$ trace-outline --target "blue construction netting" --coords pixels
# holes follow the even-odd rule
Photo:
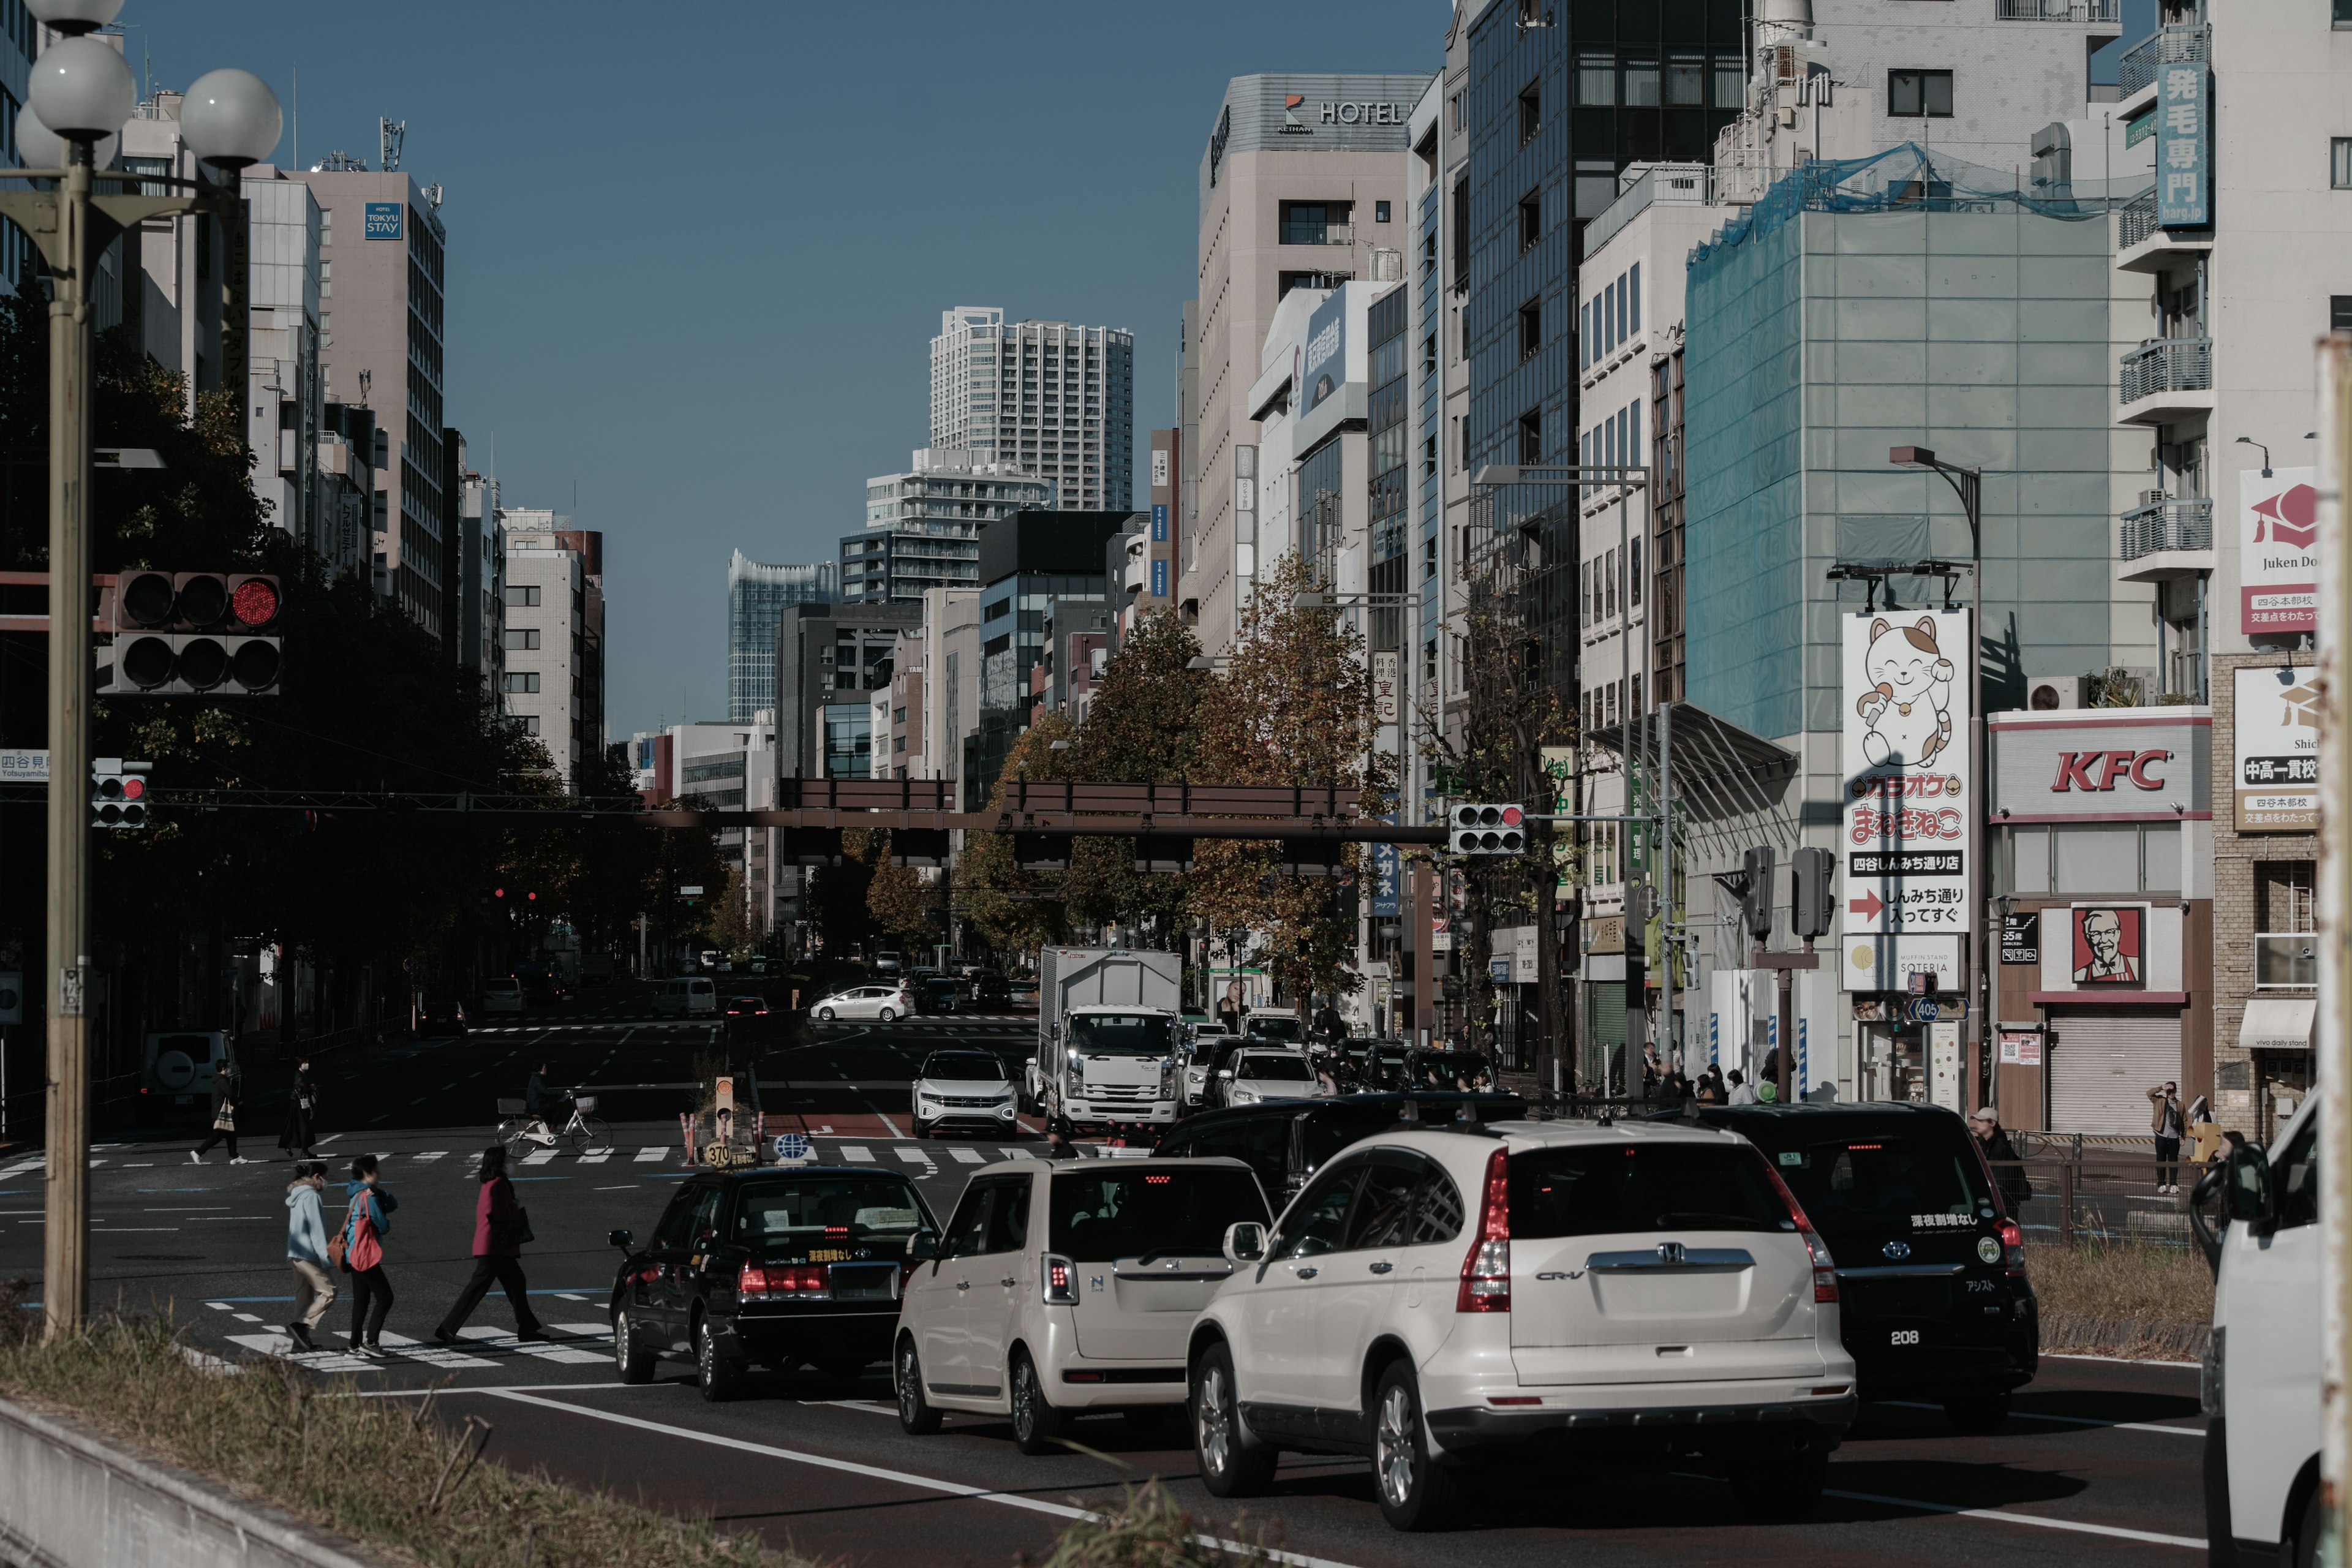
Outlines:
[[[2152,177],[2143,173],[2108,180],[2076,180],[2043,184],[2019,170],[2000,171],[1907,142],[1862,158],[1808,162],[1774,183],[1757,202],[1690,252],[1689,265],[1695,268],[1717,251],[1777,229],[1801,212],[1980,212],[2019,210],[2062,219],[2086,219],[2102,216],[2122,201],[2152,188]]]

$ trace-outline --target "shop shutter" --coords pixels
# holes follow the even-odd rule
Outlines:
[[[2126,1012],[2053,1009],[2049,1016],[2054,1041],[2048,1047],[2051,1128],[2053,1131],[2149,1135],[2151,1109],[2146,1095],[2147,1089],[2181,1076],[2181,1014],[2176,1009],[2137,1009]]]

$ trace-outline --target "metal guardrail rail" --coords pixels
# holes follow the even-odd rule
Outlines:
[[[2119,397],[2125,406],[2161,393],[2211,390],[2211,340],[2205,338],[2164,338],[2152,341],[2120,356]]]
[[[2121,0],[1998,0],[1997,18],[2005,21],[2042,21],[2080,24],[2117,24],[2121,18]]]
[[[2209,60],[2210,57],[2210,28],[2203,23],[2189,23],[2165,26],[2125,53],[2118,63],[2118,85],[2121,95],[2126,98],[2153,80],[2157,68],[2163,64]]]
[[[2213,548],[2212,503],[2210,498],[2179,498],[2153,502],[2121,514],[2118,546],[2120,559],[2127,562],[2158,552],[2185,551],[2209,551]]]

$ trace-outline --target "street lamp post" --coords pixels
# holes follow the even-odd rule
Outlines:
[[[1889,463],[1938,472],[1951,487],[1963,506],[1971,541],[1971,596],[1969,643],[1969,689],[1970,696],[1969,752],[1974,793],[1986,789],[1985,722],[1981,658],[1982,639],[1981,468],[1942,462],[1931,448],[1907,445],[1890,448]],[[1985,1016],[1990,1010],[1990,965],[1985,963],[1983,907],[1971,898],[1964,987],[1969,1011],[1965,1026],[1965,1078],[1959,1108],[1964,1115],[1976,1109],[1982,1066]],[[1971,801],[1967,807],[1967,864],[1983,878],[1984,807],[1980,802]]]
[[[89,823],[83,791],[89,766],[90,629],[89,615],[93,299],[92,276],[98,258],[116,236],[151,218],[239,210],[233,194],[225,198],[203,183],[96,169],[96,144],[117,134],[137,106],[137,87],[121,53],[89,35],[113,19],[122,0],[28,0],[33,16],[62,37],[35,62],[27,106],[18,116],[18,143],[33,168],[0,172],[0,177],[51,182],[50,188],[0,192],[0,212],[37,245],[52,274],[49,398],[49,619],[47,953],[47,1182],[43,1297],[46,1332],[53,1338],[78,1326],[86,1315],[89,1049],[88,1004]],[[233,173],[274,151],[281,123],[275,94],[251,73],[222,69],[192,83],[184,110],[182,132],[201,161]],[[142,195],[141,186],[188,185],[187,195]],[[131,187],[107,195],[93,193],[98,180]]]

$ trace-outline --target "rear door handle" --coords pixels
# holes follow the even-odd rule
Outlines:
[[[954,1288],[961,1291],[969,1289],[971,1286],[969,1280],[958,1280]]]
[[[999,1281],[1001,1285],[1007,1288],[1013,1288],[1018,1284],[1014,1277],[1005,1277]]]
[[[1369,1265],[1370,1271],[1375,1274],[1385,1274],[1391,1271],[1395,1266],[1391,1262],[1385,1261],[1377,1261]]]

